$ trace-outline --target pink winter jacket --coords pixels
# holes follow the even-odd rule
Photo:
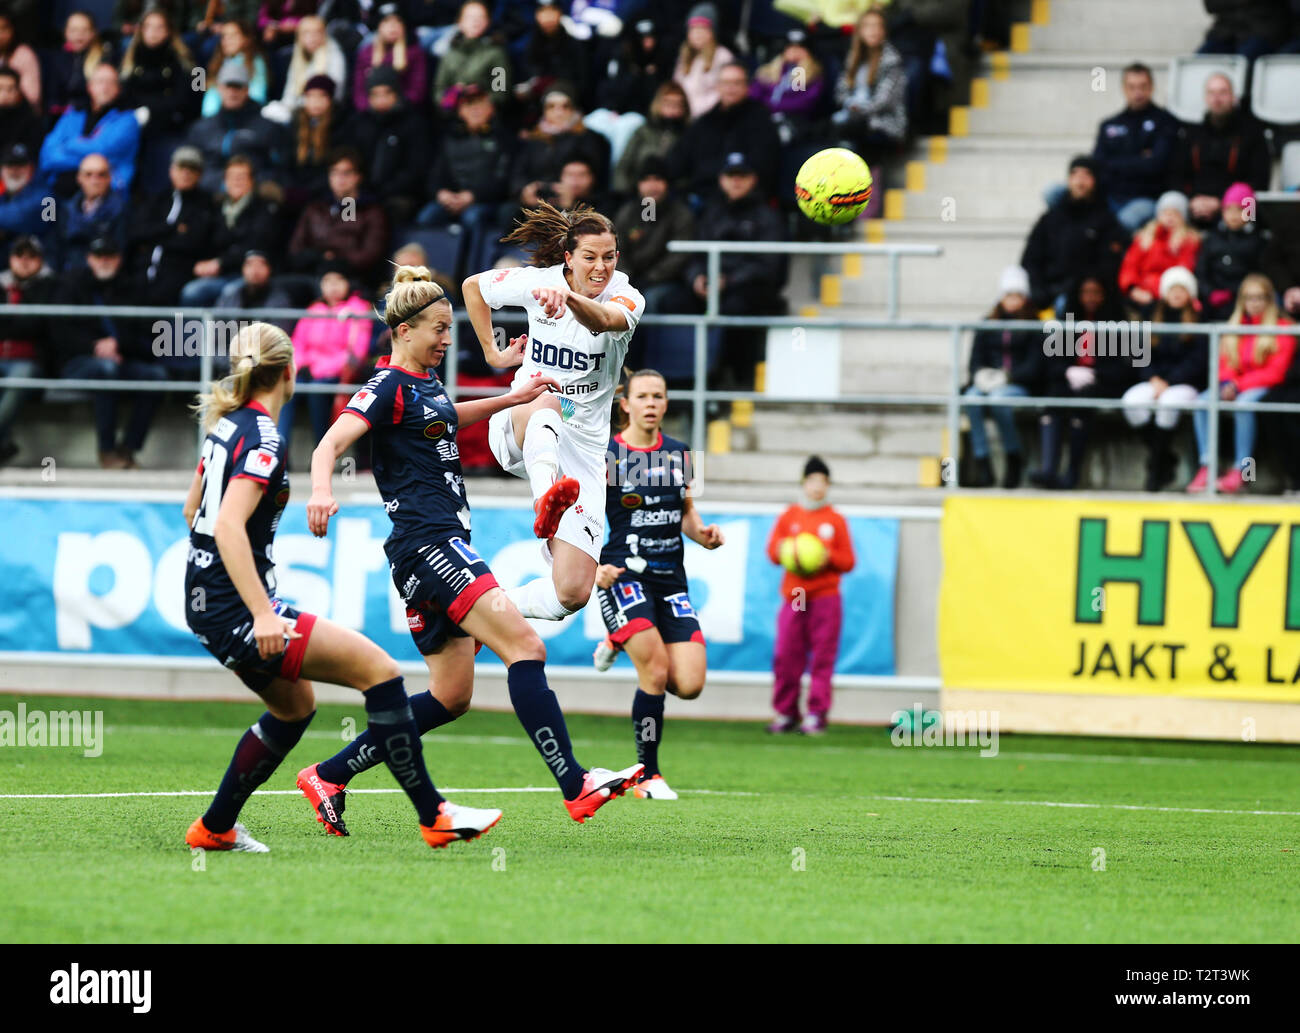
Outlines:
[[[340,305],[330,306],[319,300],[311,304],[306,311],[325,316],[305,317],[298,322],[292,335],[295,363],[299,368],[308,370],[314,380],[336,380],[351,358],[362,359],[367,354],[372,328],[371,321],[366,319],[338,319],[337,314],[341,312],[370,313],[370,307],[360,296],[353,294]]]

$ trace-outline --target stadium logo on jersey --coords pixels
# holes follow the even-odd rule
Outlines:
[[[632,492],[623,495],[621,501],[623,506],[629,509],[633,509],[641,505],[643,501],[643,497],[639,493]]]
[[[274,454],[261,448],[250,451],[244,468],[247,473],[259,476],[269,476],[276,466],[276,458]]]
[[[348,407],[356,409],[362,412],[366,412],[375,399],[376,395],[367,387],[357,391],[349,402]]]
[[[443,420],[438,420],[431,423],[424,428],[424,435],[427,439],[436,440],[444,436],[447,431],[447,423]]]

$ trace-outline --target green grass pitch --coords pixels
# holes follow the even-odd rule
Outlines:
[[[272,853],[190,855],[182,837],[222,773],[238,735],[260,713],[258,705],[37,698],[29,708],[103,710],[106,734],[103,755],[92,759],[71,748],[0,748],[0,934],[18,942],[793,941],[1291,941],[1300,900],[1300,749],[1256,744],[1204,744],[1003,735],[996,759],[957,747],[894,747],[885,729],[833,728],[824,739],[767,738],[758,724],[669,720],[661,760],[680,803],[615,800],[583,827],[569,820],[558,793],[509,791],[554,784],[511,714],[473,712],[425,740],[425,757],[439,786],[503,790],[450,797],[506,812],[494,831],[472,843],[432,852],[421,842],[406,797],[395,792],[349,796],[349,839],[327,837],[297,793],[255,795],[241,819]],[[312,728],[265,789],[292,790],[297,769],[336,751],[346,718],[365,726],[361,707],[321,706]],[[618,767],[633,761],[630,720],[574,716],[569,723],[578,758],[585,764]],[[14,794],[155,793],[202,789],[204,795],[17,799]],[[352,789],[394,789],[382,767],[354,781]],[[0,708],[15,711],[18,697],[4,696]]]

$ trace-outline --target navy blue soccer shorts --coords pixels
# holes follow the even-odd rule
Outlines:
[[[601,614],[612,642],[621,645],[634,635],[650,628],[657,628],[665,644],[684,642],[704,642],[697,615],[684,585],[665,585],[643,581],[624,572],[610,589],[596,589]]]
[[[458,625],[479,598],[498,584],[486,563],[465,539],[455,536],[432,544],[393,547],[388,553],[393,582],[406,604],[408,628],[421,655],[435,654],[452,638],[468,636]]]
[[[255,692],[261,695],[276,677],[293,683],[299,679],[305,654],[317,617],[289,606],[279,599],[271,599],[276,615],[294,622],[293,627],[301,637],[296,639],[286,638],[284,650],[273,657],[261,658],[253,631],[253,618],[245,611],[246,619],[233,627],[193,629],[201,644]]]

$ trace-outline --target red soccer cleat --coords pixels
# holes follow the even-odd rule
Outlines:
[[[578,499],[580,492],[579,482],[574,478],[565,476],[557,479],[535,504],[536,519],[534,525],[534,533],[539,539],[547,540],[554,536],[563,515]]]
[[[444,800],[440,806],[438,816],[432,826],[420,826],[421,834],[431,848],[442,848],[454,842],[476,839],[496,825],[503,815],[499,809],[477,809],[454,804]]]
[[[345,804],[345,785],[329,783],[319,777],[317,764],[301,770],[298,774],[296,784],[316,812],[317,820],[323,824],[329,834],[340,836],[349,836],[348,831],[342,817]]]
[[[590,769],[584,776],[583,788],[577,798],[564,802],[573,820],[582,823],[608,801],[622,795],[637,783],[644,771],[644,764],[637,764],[617,772],[601,768]]]

